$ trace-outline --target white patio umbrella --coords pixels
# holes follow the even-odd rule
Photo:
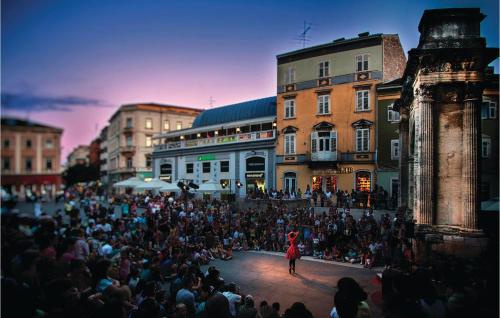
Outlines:
[[[148,182],[144,182],[141,184],[135,187],[134,190],[138,191],[151,190],[158,190],[165,187],[169,185],[170,184],[166,182],[157,178],[154,178]]]
[[[167,185],[159,189],[160,192],[179,192],[182,190],[178,188],[176,184],[171,183],[167,183]]]
[[[139,178],[135,177],[132,177],[128,179],[123,181],[118,182],[113,185],[113,187],[118,188],[133,188],[143,183]]]
[[[205,193],[222,192],[229,192],[229,189],[227,188],[222,188],[222,185],[215,181],[211,180],[204,183],[199,186],[199,189],[197,189],[197,192]]]

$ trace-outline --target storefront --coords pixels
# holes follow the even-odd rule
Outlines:
[[[262,190],[267,189],[265,180],[266,162],[265,157],[251,157],[246,159],[246,170],[245,174],[246,188],[247,193],[255,192],[258,188]]]
[[[355,175],[355,187],[356,191],[366,192],[370,192],[372,188],[372,173],[368,171],[357,171]]]

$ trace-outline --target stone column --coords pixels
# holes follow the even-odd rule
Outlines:
[[[477,229],[479,205],[479,193],[480,177],[479,168],[480,160],[479,156],[480,146],[480,114],[482,89],[478,83],[469,83],[466,87],[464,102],[463,119],[463,149],[462,158],[463,162],[462,177],[462,201],[463,227],[467,229],[476,230]]]
[[[418,203],[419,209],[417,212],[417,220],[418,224],[433,225],[434,213],[433,209],[434,205],[434,185],[435,181],[434,168],[434,118],[433,114],[434,110],[434,86],[423,84],[418,90],[418,101],[421,112],[421,129],[420,133],[421,143],[419,163],[421,172],[419,181],[417,179]]]
[[[400,150],[399,173],[399,184],[400,182],[398,203],[400,207],[408,207],[408,193],[409,189],[408,185],[409,153],[408,155],[409,147],[409,123],[408,116],[409,118],[408,109],[405,107],[401,106],[400,111],[400,121],[399,125],[400,141]]]

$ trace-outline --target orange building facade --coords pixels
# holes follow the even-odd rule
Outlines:
[[[377,111],[376,84],[400,77],[405,66],[406,60],[397,35],[368,34],[364,33],[353,39],[340,39],[330,43],[283,54],[277,56],[278,69],[277,127],[279,134],[276,145],[276,172],[277,188],[286,191],[303,193],[309,186],[311,190],[324,192],[349,191],[353,189],[361,191],[372,191],[376,181],[376,116]]]

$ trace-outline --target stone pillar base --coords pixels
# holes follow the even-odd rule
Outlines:
[[[417,262],[432,262],[432,254],[436,253],[453,256],[461,258],[478,257],[482,252],[486,251],[488,244],[488,239],[482,230],[473,230],[452,226],[433,226],[417,225],[415,233],[416,238],[414,246],[416,258]]]

